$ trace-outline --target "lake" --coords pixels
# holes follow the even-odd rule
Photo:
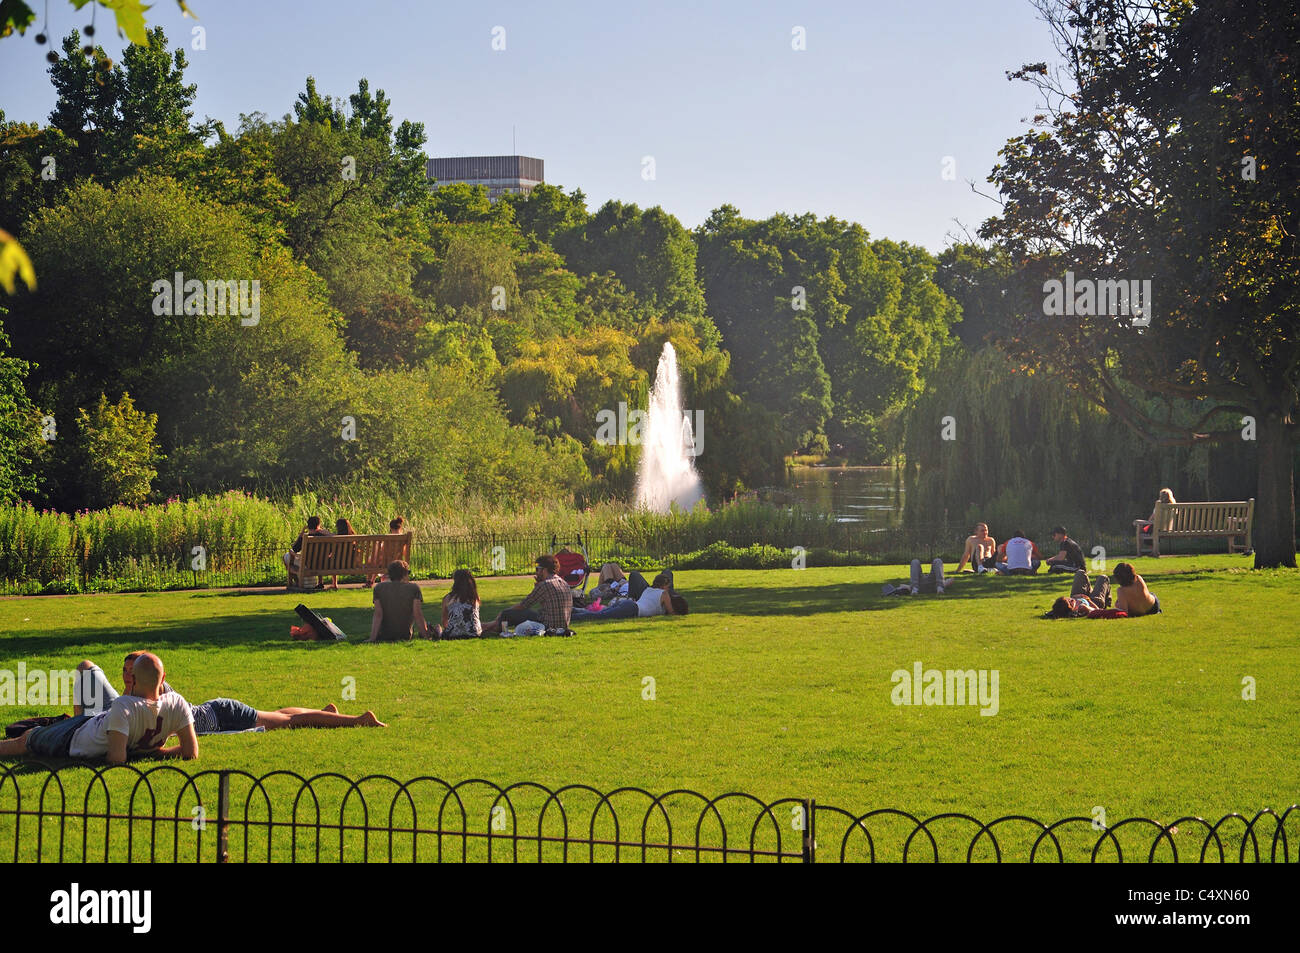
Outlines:
[[[798,466],[789,468],[789,486],[762,495],[774,503],[796,504],[834,514],[838,522],[861,523],[876,528],[897,526],[901,522],[903,494],[900,473],[891,467],[831,467]]]

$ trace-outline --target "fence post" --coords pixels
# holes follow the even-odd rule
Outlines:
[[[815,863],[815,799],[804,799],[803,804],[805,819],[802,846],[802,863]]]
[[[217,832],[216,836],[217,862],[223,864],[228,862],[228,819],[229,797],[229,772],[225,770],[220,770],[219,777],[217,814]]]

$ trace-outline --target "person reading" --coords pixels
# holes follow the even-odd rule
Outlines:
[[[179,756],[186,760],[198,759],[199,751],[191,707],[177,692],[160,692],[164,679],[164,667],[158,656],[144,651],[134,659],[132,666],[135,694],[118,695],[106,710],[94,715],[83,713],[46,726],[33,728],[16,738],[0,741],[0,757],[28,756],[50,758],[104,759],[111,764],[124,764],[130,754],[143,754],[161,757]],[[178,745],[163,748],[164,742],[172,733],[178,737]]]
[[[572,590],[566,581],[558,575],[559,565],[555,556],[547,554],[536,558],[535,584],[531,592],[519,603],[503,611],[491,622],[482,625],[482,635],[500,635],[503,625],[518,625],[525,621],[540,622],[549,630],[560,631],[568,629],[573,609]]]
[[[374,587],[373,592],[374,611],[369,642],[411,641],[413,625],[418,626],[418,633],[423,638],[431,637],[430,629],[422,613],[422,595],[420,587],[409,579],[409,567],[404,560],[395,560],[387,567],[387,579]],[[436,625],[432,634],[436,636],[438,630]]]
[[[1141,616],[1163,612],[1158,597],[1151,593],[1142,576],[1136,573],[1132,565],[1126,562],[1122,562],[1116,565],[1114,572],[1115,579],[1119,586],[1116,596],[1115,608],[1125,612],[1130,616]]]
[[[970,563],[975,574],[991,571],[996,568],[997,541],[989,533],[987,524],[981,522],[975,525],[973,534],[967,537],[963,553],[957,568],[958,573],[965,571],[966,564]]]
[[[1056,555],[1050,557],[1045,560],[1049,573],[1060,572],[1073,572],[1085,569],[1084,554],[1078,543],[1069,537],[1064,527],[1059,525],[1052,529],[1052,536],[1059,549]]]

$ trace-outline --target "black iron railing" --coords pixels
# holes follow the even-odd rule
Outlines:
[[[711,798],[683,788],[656,795],[635,786],[602,792],[588,785],[547,786],[529,781],[503,786],[479,778],[453,783],[431,776],[402,781],[382,774],[353,779],[332,772],[306,777],[287,770],[257,776],[233,769],[187,773],[174,765],[60,768],[26,763],[0,768],[0,857],[18,862],[259,862],[263,861],[710,862],[946,862],[1290,862],[1300,858],[1291,845],[1300,828],[1300,807],[1228,815],[1215,822],[1187,815],[1165,824],[1148,818],[1127,818],[1105,827],[1090,817],[1070,817],[1049,824],[1020,814],[983,822],[967,814],[946,813],[924,818],[894,808],[855,813],[806,798],[762,799],[738,792]]]

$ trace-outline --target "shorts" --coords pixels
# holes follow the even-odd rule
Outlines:
[[[248,730],[256,726],[257,710],[235,699],[217,698],[192,707],[196,734],[207,734],[219,732]]]
[[[31,729],[26,735],[27,755],[41,757],[68,758],[74,734],[93,716],[84,714],[71,717],[50,725]]]

